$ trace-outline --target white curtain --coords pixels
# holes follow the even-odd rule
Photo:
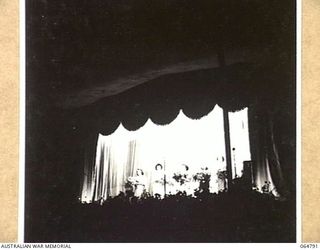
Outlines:
[[[93,170],[94,174],[91,178],[84,181],[81,197],[81,202],[89,202],[103,200],[110,196],[117,196],[121,191],[125,191],[125,183],[129,177],[135,177],[138,169],[143,170],[146,191],[153,195],[159,191],[159,181],[165,173],[168,184],[166,185],[167,193],[173,193],[182,188],[173,178],[174,173],[187,173],[190,180],[188,184],[190,195],[199,184],[191,178],[197,173],[205,171],[211,175],[210,188],[211,192],[218,192],[217,171],[226,169],[225,160],[225,149],[223,117],[223,111],[218,105],[208,115],[198,120],[193,120],[186,117],[181,110],[176,119],[168,125],[162,126],[156,125],[149,119],[141,129],[132,132],[125,129],[121,124],[113,134],[108,136],[99,135],[96,150],[96,162]],[[240,141],[244,138],[248,141],[247,128],[247,110],[238,112],[242,118],[232,120],[239,120],[242,130],[239,132],[245,134],[236,139],[238,135],[233,136],[232,146],[242,150],[247,151],[244,156],[237,156],[237,164],[239,164],[239,171],[243,170],[240,161],[245,160],[250,160],[249,147],[249,142]],[[160,163],[164,169],[154,167]],[[233,129],[238,133],[231,124],[230,129],[232,134]],[[86,169],[85,173],[90,176],[90,170]],[[243,143],[247,146],[243,149]],[[185,166],[189,166],[187,172]]]

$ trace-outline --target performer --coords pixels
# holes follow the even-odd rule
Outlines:
[[[193,177],[194,183],[196,183],[196,186],[195,191],[197,194],[204,193],[209,193],[210,191],[210,183],[211,175],[207,167],[204,168],[202,167],[200,172],[196,173]]]
[[[157,164],[155,167],[155,170],[153,174],[153,194],[156,196],[160,196],[160,198],[163,198],[164,196],[164,175],[165,175],[163,167],[161,164]]]
[[[226,190],[227,188],[227,174],[226,170],[221,170],[219,169],[217,173],[217,177],[218,177],[217,181],[218,185],[218,192],[222,192]]]
[[[189,174],[189,168],[187,165],[183,164],[183,168],[181,172],[175,173],[173,178],[176,180],[177,185],[177,192],[180,192],[189,195],[193,193],[193,191],[190,187],[190,184],[191,178]]]
[[[211,176],[208,170],[208,167],[204,167],[206,168],[201,168],[202,172],[199,188],[203,192],[209,193],[210,182]]]
[[[184,184],[182,185],[184,190],[187,195],[193,195],[194,193],[193,185],[191,184],[192,178],[192,176],[189,170],[190,170],[189,166],[188,166],[184,164],[183,163],[184,167],[185,170],[183,174],[184,180]]]
[[[128,179],[133,183],[133,184],[135,188],[134,192],[134,196],[138,197],[140,198],[144,192],[145,191],[146,183],[146,179],[144,175],[144,173],[141,169],[137,169],[136,173],[136,177],[132,177]]]

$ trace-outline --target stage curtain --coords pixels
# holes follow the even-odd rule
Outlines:
[[[187,117],[194,119],[199,119],[207,115],[212,111],[216,104],[228,111],[238,111],[250,105],[255,96],[258,92],[256,83],[259,78],[259,70],[249,64],[240,63],[220,68],[214,68],[166,75],[144,83],[117,95],[107,97],[85,108],[85,113],[82,115],[87,118],[83,122],[84,126],[92,126],[92,131],[106,135],[112,134],[116,130],[120,123],[129,131],[134,131],[144,126],[147,120],[151,119],[153,123],[160,125],[166,125],[175,120],[181,109]]]
[[[80,123],[92,133],[109,136],[121,126],[127,131],[136,132],[145,127],[148,122],[158,125],[167,125],[175,121],[181,112],[190,119],[197,120],[207,116],[217,104],[225,110],[234,112],[241,110],[245,107],[249,107],[250,145],[252,158],[254,166],[255,183],[260,190],[266,181],[270,183],[275,195],[287,193],[283,172],[287,175],[291,168],[285,165],[279,156],[283,155],[283,145],[279,152],[278,136],[274,130],[277,124],[273,111],[282,108],[274,102],[287,92],[282,90],[279,79],[272,77],[277,74],[267,69],[256,67],[251,64],[240,63],[221,68],[207,69],[166,75],[142,84],[117,95],[108,97],[87,107],[82,114],[83,119]],[[96,182],[100,178],[107,178],[114,175],[111,167],[109,172],[101,171],[105,166],[96,165],[98,176],[90,176],[89,172],[85,173],[88,182],[93,178]],[[114,187],[95,187],[94,196],[98,198],[106,190],[118,190]],[[136,142],[135,151],[139,153],[139,143]],[[105,147],[106,152],[111,149]],[[258,99],[261,104],[256,104]],[[106,162],[102,164],[113,164]],[[286,168],[287,172],[282,170]]]
[[[80,192],[79,197],[80,200],[87,200],[88,202],[92,202],[94,194],[95,184],[94,179],[95,181],[96,173],[95,169],[96,153],[96,148],[98,138],[97,134],[89,134],[83,137],[86,138],[85,143],[83,143],[81,152],[83,152],[84,156],[84,164],[82,176]]]
[[[128,176],[132,175],[133,171],[134,164],[128,164],[132,158],[133,153],[135,149],[135,142],[129,142],[128,147],[118,151],[118,146],[108,140],[108,138],[99,137],[97,148],[97,154],[96,158],[95,171],[97,175],[94,181],[95,183],[95,191],[94,200],[96,201],[101,199],[105,199],[109,196],[114,196],[114,194],[119,194],[123,189],[122,187],[126,180]]]
[[[163,174],[166,173],[168,183],[167,186],[167,193],[175,194],[177,190],[185,190],[188,194],[192,194],[199,185],[192,177],[206,168],[212,178],[210,185],[211,192],[218,192],[217,174],[218,170],[225,170],[225,159],[223,125],[223,113],[221,108],[217,106],[208,116],[204,117],[200,120],[194,120],[187,118],[181,110],[176,120],[169,125],[161,126],[154,124],[150,118],[143,127],[136,131],[128,131],[122,124],[116,129],[115,133],[109,136],[99,135],[97,141],[96,146],[91,145],[96,151],[94,163],[86,162],[84,173],[84,179],[81,198],[82,202],[102,201],[110,197],[116,196],[121,192],[125,192],[125,184],[129,177],[135,177],[139,168],[143,171],[146,191],[154,196],[155,179],[159,179],[160,173],[156,171],[155,166],[160,163],[163,167]],[[182,187],[177,187],[177,183],[173,178],[174,173],[184,173],[186,164],[189,168],[187,173],[190,179],[189,185]],[[92,151],[86,154],[93,156]]]
[[[262,108],[257,105],[257,106],[250,108],[248,116],[249,122],[250,145],[252,158],[254,166],[253,168],[254,180],[256,186],[261,191],[266,182],[269,182],[270,186],[270,191],[276,196],[286,196],[287,193],[287,189],[284,178],[278,151],[278,146],[274,136],[274,114],[269,110]]]

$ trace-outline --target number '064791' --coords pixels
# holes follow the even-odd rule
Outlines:
[[[300,248],[307,249],[313,249],[318,248],[318,244],[300,244]]]

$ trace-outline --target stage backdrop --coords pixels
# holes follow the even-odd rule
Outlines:
[[[146,191],[153,195],[159,188],[157,182],[159,175],[166,174],[167,182],[166,189],[167,193],[175,193],[182,187],[172,178],[175,173],[187,173],[191,180],[184,188],[191,195],[200,184],[192,178],[195,174],[205,171],[211,175],[210,192],[218,192],[218,184],[217,171],[226,169],[223,111],[217,104],[214,109],[206,116],[198,120],[193,120],[185,116],[182,111],[172,123],[163,126],[155,124],[149,119],[144,126],[135,131],[129,131],[120,124],[113,134],[106,136],[99,134],[96,147],[95,162],[87,161],[84,171],[83,185],[80,200],[84,202],[96,201],[117,195],[125,190],[125,184],[129,177],[135,177],[138,169],[143,170],[146,186]],[[233,177],[242,175],[243,161],[251,160],[248,129],[248,110],[246,108],[237,112],[229,112],[232,156]],[[156,164],[161,164],[164,169],[156,169]],[[188,172],[184,169],[188,165]]]

